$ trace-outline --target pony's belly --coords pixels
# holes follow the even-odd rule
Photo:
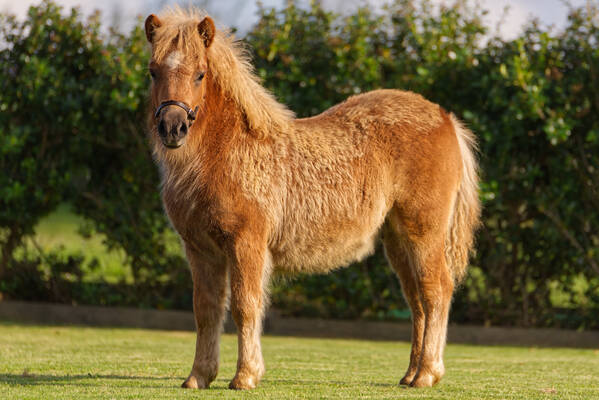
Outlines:
[[[360,235],[349,237],[343,235],[337,238],[324,238],[316,235],[312,238],[317,240],[301,241],[296,241],[294,246],[290,245],[282,249],[275,249],[272,251],[273,257],[273,263],[276,269],[282,271],[291,273],[302,272],[326,272],[336,268],[348,265],[353,262],[358,261],[373,253],[374,249],[374,245],[378,229],[364,235]]]
[[[375,242],[379,230],[384,221],[388,210],[382,197],[378,205],[368,210],[364,210],[363,214],[352,218],[315,222],[314,220],[287,228],[283,228],[281,239],[276,246],[272,246],[273,263],[276,269],[289,272],[325,272],[360,260],[374,252]]]

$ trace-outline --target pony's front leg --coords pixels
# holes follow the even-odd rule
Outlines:
[[[181,386],[185,388],[197,388],[201,389],[208,388],[210,384],[216,377],[218,369],[219,355],[219,342],[227,295],[226,285],[227,277],[227,270],[224,258],[218,258],[208,253],[203,253],[186,245],[186,254],[190,266],[193,283],[193,307],[197,332],[196,351],[193,366],[189,376]]]
[[[261,348],[260,339],[265,302],[265,288],[271,267],[271,261],[264,236],[256,232],[245,232],[236,239],[233,247],[230,272],[231,286],[231,313],[237,327],[238,337],[238,358],[236,375],[230,383],[229,388],[234,389],[251,389],[257,386],[265,371]]]

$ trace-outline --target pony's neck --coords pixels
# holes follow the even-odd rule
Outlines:
[[[200,115],[201,123],[197,125],[197,131],[193,133],[198,140],[194,140],[194,143],[200,147],[195,150],[196,153],[209,151],[211,157],[217,157],[224,152],[231,142],[238,139],[243,135],[248,134],[249,128],[243,111],[229,93],[225,92],[211,76],[207,76],[205,96],[203,102],[203,109]]]
[[[214,80],[222,90],[222,94],[233,101],[235,108],[241,112],[241,116],[247,128],[247,132],[257,138],[263,138],[287,130],[289,124],[294,118],[294,114],[284,105],[278,102],[274,96],[267,89],[263,87],[259,79],[254,72],[248,55],[241,45],[235,42],[231,38],[218,35],[209,51],[209,70],[213,71]]]

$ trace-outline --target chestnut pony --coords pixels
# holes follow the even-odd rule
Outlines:
[[[479,215],[477,166],[473,151],[475,138],[454,116],[416,94],[395,90],[380,90],[354,96],[314,117],[299,119],[260,85],[243,48],[228,33],[216,30],[212,19],[194,10],[169,9],[158,17],[152,14],[145,21],[146,36],[153,49],[149,66],[153,81],[151,89],[150,141],[162,174],[162,194],[165,211],[182,240],[193,280],[193,303],[197,333],[196,352],[191,373],[182,386],[189,388],[207,388],[217,375],[219,356],[219,338],[227,303],[238,330],[238,368],[229,388],[254,389],[265,372],[261,350],[260,337],[270,275],[275,270],[289,273],[306,272],[325,272],[361,259],[373,252],[374,242],[381,236],[391,268],[397,273],[412,314],[412,346],[409,366],[400,383],[415,387],[432,386],[444,375],[443,355],[450,304],[454,287],[464,275]]]

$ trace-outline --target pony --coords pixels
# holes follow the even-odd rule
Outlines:
[[[266,90],[255,75],[246,48],[224,29],[216,29],[212,19],[199,10],[175,8],[147,16],[144,29],[152,50],[148,68],[152,78],[150,95],[149,138],[162,178],[162,198],[165,211],[182,242],[193,280],[193,307],[197,333],[195,356],[190,374],[182,386],[186,388],[207,388],[217,375],[219,360],[219,339],[227,306],[230,310],[238,335],[238,359],[236,373],[228,386],[233,389],[254,389],[265,372],[260,340],[264,311],[268,301],[269,278],[274,271],[291,274],[299,272],[323,273],[371,255],[376,240],[381,237],[388,261],[398,277],[412,316],[412,343],[409,366],[399,384],[415,387],[432,387],[444,374],[443,356],[452,291],[465,274],[480,213],[475,137],[455,116],[417,94],[396,90],[377,90],[352,97],[314,117],[299,119]]]

